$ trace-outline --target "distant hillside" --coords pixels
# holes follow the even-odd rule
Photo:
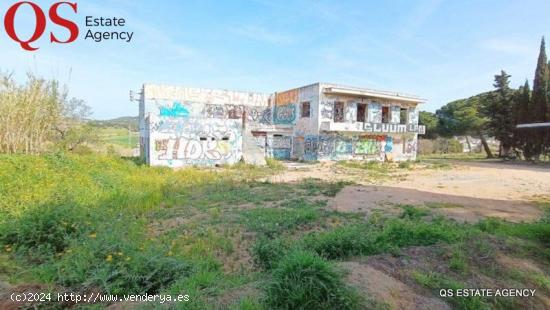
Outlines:
[[[100,127],[119,127],[126,128],[130,125],[133,130],[137,130],[139,122],[139,120],[138,116],[123,116],[125,117],[120,117],[108,120],[93,120],[89,122],[93,124],[94,125]]]

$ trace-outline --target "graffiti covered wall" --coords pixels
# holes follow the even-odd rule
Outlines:
[[[150,136],[150,164],[155,165],[163,165],[173,167],[180,167],[190,165],[205,165],[210,166],[220,164],[230,164],[238,162],[242,156],[242,141],[241,124],[240,120],[202,119],[194,119],[179,117],[164,117],[160,116],[152,121]]]
[[[323,93],[323,85],[318,83],[271,95],[229,91],[145,85],[140,104],[140,142],[143,157],[152,165],[179,167],[190,165],[208,166],[235,163],[243,158],[243,143],[247,153],[280,159],[331,160],[363,159],[370,160],[407,160],[416,158],[417,135],[423,131],[418,124],[418,112],[414,105],[377,98],[364,98]],[[402,118],[404,114],[407,118],[407,123]]]
[[[385,135],[369,135],[353,134],[349,135],[339,134],[328,134],[326,135],[310,135],[305,137],[304,142],[304,146],[303,159],[307,161],[324,160],[344,160],[355,159],[378,160],[414,160],[416,155],[416,139],[405,140],[403,136]],[[404,147],[402,141],[407,141]]]

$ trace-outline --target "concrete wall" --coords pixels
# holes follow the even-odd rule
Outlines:
[[[242,157],[243,139],[243,126],[248,123],[252,126],[269,125],[271,121],[270,96],[263,94],[228,91],[152,85],[145,85],[140,104],[140,139],[143,146],[142,155],[150,165],[158,166],[181,167],[191,165],[197,165],[206,166],[237,163]]]
[[[304,136],[304,152],[298,158],[306,160],[344,160],[355,159],[378,160],[416,160],[417,137],[419,135],[415,132],[405,132],[416,129],[418,125],[417,104],[376,98],[371,99],[348,96],[340,96],[324,93],[323,89],[333,84],[318,84],[319,94],[319,101],[316,106],[317,124],[318,131]],[[365,117],[366,122],[357,122],[358,104],[366,104],[367,115]],[[389,115],[389,121],[393,126],[382,126],[382,107],[388,107]],[[401,108],[407,108],[407,125],[398,125],[401,121]],[[343,109],[335,108],[335,102],[343,102]],[[370,131],[371,124],[377,124]],[[335,123],[335,118],[343,121]]]
[[[366,98],[349,95],[341,96],[323,92],[332,85],[318,83],[270,95],[229,91],[153,85],[145,85],[140,104],[140,133],[141,155],[149,164],[176,167],[191,165],[208,165],[233,164],[243,158],[243,143],[249,154],[253,149],[255,158],[265,156],[280,159],[321,160],[341,160],[356,159],[379,160],[412,160],[416,158],[418,123],[416,103],[376,98]],[[388,124],[382,124],[382,107],[388,107]],[[407,108],[407,124],[401,124],[401,108]],[[366,114],[363,123],[357,117],[361,103]],[[310,111],[309,116],[303,114],[304,103],[309,103]],[[343,106],[335,106],[335,102],[342,102]]]

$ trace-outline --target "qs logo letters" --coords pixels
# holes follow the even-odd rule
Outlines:
[[[40,48],[31,46],[31,44],[41,38],[45,31],[47,22],[46,16],[41,7],[34,3],[29,1],[21,1],[11,6],[6,13],[4,19],[4,27],[9,37],[20,44],[23,49],[29,51],[34,51]],[[64,44],[74,42],[77,38],[79,33],[79,29],[76,23],[59,16],[58,12],[58,8],[63,5],[68,5],[76,14],[78,11],[77,3],[65,2],[58,2],[49,7],[48,16],[50,21],[59,26],[66,28],[70,33],[69,38],[65,41],[61,41],[55,36],[53,32],[50,32],[50,42],[55,43]],[[32,8],[35,20],[35,27],[32,36],[27,39],[20,38],[17,33],[15,27],[15,18],[19,9],[25,5],[29,6]]]

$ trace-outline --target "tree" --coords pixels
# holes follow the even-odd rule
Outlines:
[[[22,85],[17,84],[11,75],[0,75],[0,153],[15,153],[36,154],[44,151],[52,145],[59,146],[65,149],[71,149],[89,139],[90,135],[93,135],[93,131],[82,129],[84,118],[89,115],[90,108],[81,101],[74,99],[68,99],[67,90],[61,91],[59,85],[56,81],[48,81],[28,74],[26,83]]]
[[[437,111],[436,114],[439,120],[439,133],[446,136],[463,135],[470,135],[479,137],[481,141],[488,158],[492,158],[493,156],[485,137],[486,134],[485,129],[488,119],[479,113],[481,102],[487,99],[485,98],[491,95],[491,93],[484,93],[465,99],[457,100],[447,104]]]
[[[516,117],[514,121],[515,124],[524,124],[531,123],[533,119],[531,111],[531,93],[528,81],[526,80],[524,85],[517,90],[515,97],[514,114]],[[534,145],[536,142],[533,138],[533,134],[523,129],[518,130],[516,129],[514,133],[515,146],[521,150],[526,160],[531,160],[535,153]]]
[[[503,69],[500,74],[495,76],[493,85],[497,89],[486,96],[483,97],[484,100],[480,106],[480,112],[489,120],[486,124],[488,130],[491,134],[493,136],[500,141],[500,147],[499,156],[507,156],[514,145],[514,130],[515,126],[514,122],[513,109],[514,91],[509,86],[509,80],[510,76]]]
[[[550,76],[548,62],[545,49],[545,41],[543,36],[541,42],[537,65],[534,77],[531,112],[533,117],[532,122],[544,122],[548,119],[546,115],[549,103],[549,97],[548,93]],[[533,133],[535,140],[533,157],[537,159],[545,149],[544,143],[547,138],[544,131],[538,131]]]
[[[422,125],[426,126],[426,134],[423,136],[428,139],[435,139],[438,135],[438,119],[435,113],[433,113],[425,111],[421,111],[419,114],[419,123]]]
[[[538,59],[534,80],[533,87],[533,98],[532,96],[533,104],[533,122],[543,122],[547,119],[546,116],[548,100],[548,95],[549,71],[545,49],[545,41],[544,36],[541,41],[540,49]]]
[[[88,143],[94,143],[98,142],[98,136],[96,131],[92,128],[91,124],[87,124],[87,119],[91,114],[91,108],[82,100],[74,98],[68,99],[65,91],[61,101],[61,112],[57,117],[55,123],[51,126],[56,133],[54,140],[56,146],[61,149],[71,151],[83,144]]]

